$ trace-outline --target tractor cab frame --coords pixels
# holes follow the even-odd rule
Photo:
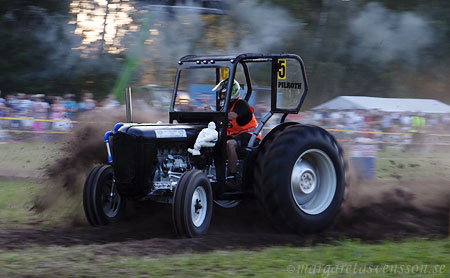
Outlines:
[[[269,54],[248,53],[235,56],[200,56],[190,55],[180,58],[169,114],[169,123],[206,123],[213,121],[217,123],[219,135],[219,141],[213,152],[217,176],[217,182],[222,185],[225,183],[226,171],[227,116],[230,111],[230,101],[233,82],[228,82],[225,105],[221,111],[176,111],[176,105],[182,72],[188,69],[205,68],[215,69],[215,84],[226,78],[235,80],[238,69],[241,68],[244,79],[245,94],[242,98],[248,102],[254,93],[249,65],[255,63],[268,63],[271,69],[270,74],[270,109],[259,122],[246,148],[240,152],[244,162],[242,175],[243,179],[243,185],[247,185],[252,183],[251,167],[246,167],[253,164],[258,144],[257,138],[266,124],[274,114],[282,114],[279,123],[283,124],[288,115],[298,113],[306,97],[308,89],[308,84],[303,61],[297,54]],[[252,195],[249,187],[243,186],[243,193],[222,194],[217,198],[232,199],[247,198]],[[216,92],[216,107],[219,107],[219,98]],[[290,105],[284,105],[282,101],[290,101]],[[289,100],[283,99],[289,97]]]

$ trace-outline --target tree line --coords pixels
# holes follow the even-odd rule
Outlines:
[[[3,1],[0,5],[0,54],[0,89],[7,94],[19,92],[30,93],[51,93],[57,95],[72,93],[80,96],[87,92],[93,92],[96,98],[101,98],[110,93],[119,81],[125,85],[138,86],[150,83],[171,86],[178,58],[186,54],[221,53],[257,50],[271,52],[290,52],[300,54],[305,62],[311,90],[305,106],[312,106],[340,95],[364,95],[386,97],[434,98],[450,103],[449,69],[450,51],[450,2],[443,0],[353,0],[344,1],[324,0],[260,0],[230,1],[231,8],[223,14],[200,14],[176,13],[159,10],[151,11],[148,37],[142,38],[138,28],[148,17],[145,13],[145,1],[125,1],[134,8],[130,16],[133,22],[121,24],[115,34],[123,33],[119,44],[124,50],[112,52],[106,46],[111,38],[104,35],[108,30],[108,13],[124,1],[109,1],[105,9],[105,25],[94,54],[87,54],[82,34],[76,32],[81,7],[95,5],[94,1],[78,0],[78,6],[74,9],[74,1],[65,0],[17,1]],[[145,48],[136,51],[140,43]],[[274,13],[274,18],[263,20]]]

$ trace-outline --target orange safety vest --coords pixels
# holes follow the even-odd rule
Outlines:
[[[255,116],[253,112],[254,111],[252,107],[250,107],[250,108],[252,112],[252,118],[250,122],[243,126],[238,125],[237,120],[235,119],[230,122],[227,131],[227,135],[230,136],[236,136],[244,132],[246,132],[250,133],[255,131],[255,129],[258,125]],[[235,104],[242,98],[238,98],[233,104],[230,110],[231,111],[233,111]],[[259,135],[257,139],[260,139]]]

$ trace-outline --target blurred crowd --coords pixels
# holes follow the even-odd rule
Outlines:
[[[73,125],[72,121],[76,120],[82,113],[88,112],[100,107],[113,107],[121,105],[111,95],[100,103],[94,100],[92,93],[85,93],[82,97],[80,101],[76,101],[74,94],[66,94],[63,96],[58,96],[39,94],[30,95],[22,93],[18,93],[14,95],[9,95],[3,99],[0,91],[0,142],[4,142],[10,139],[13,140],[19,137],[23,138],[22,134],[27,132],[32,133],[40,133],[48,131],[63,132],[70,131]]]
[[[420,112],[412,113],[404,113],[398,112],[392,113],[376,110],[333,110],[321,109],[301,112],[297,115],[289,115],[288,120],[309,124],[317,125],[330,130],[343,144],[364,143],[382,143],[405,144],[415,143],[448,144],[449,136],[426,136],[426,134],[448,134],[450,125],[450,114],[428,114]],[[62,132],[70,131],[73,126],[72,121],[76,121],[81,114],[100,108],[113,108],[121,105],[111,94],[99,103],[94,99],[92,93],[85,93],[78,102],[73,94],[66,94],[62,96],[56,96],[40,94],[30,95],[20,93],[2,98],[0,90],[0,143],[19,137],[24,138],[23,133]],[[259,121],[267,113],[269,108],[259,103],[255,107],[255,115]],[[272,123],[279,122],[276,118]]]
[[[444,136],[425,136],[428,134],[448,134],[450,125],[450,114],[429,114],[421,112],[388,112],[376,110],[333,110],[322,109],[304,112],[289,118],[305,124],[314,124],[333,131],[336,137],[351,144],[356,142],[359,143],[388,143],[399,144],[403,143],[407,144],[414,143],[445,143],[448,138]],[[369,133],[358,132],[360,131],[369,131]]]

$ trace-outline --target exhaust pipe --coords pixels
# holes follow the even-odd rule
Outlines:
[[[128,123],[132,123],[133,122],[132,113],[132,104],[131,91],[131,87],[127,87],[129,88],[126,88],[126,93],[125,91],[126,99],[126,119]]]

